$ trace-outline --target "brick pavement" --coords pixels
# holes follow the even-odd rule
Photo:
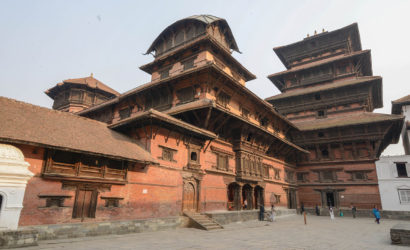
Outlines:
[[[49,241],[42,241],[38,247],[30,247],[25,249],[73,249],[77,250],[86,249],[203,249],[301,249],[398,249],[404,249],[403,247],[390,245],[389,229],[400,221],[396,220],[382,220],[380,225],[375,224],[371,218],[336,218],[333,222],[327,217],[308,216],[308,225],[304,226],[302,215],[292,215],[279,218],[274,223],[254,221],[250,221],[225,225],[225,229],[221,230],[209,231],[187,228],[166,231],[121,235],[115,235],[61,240]]]

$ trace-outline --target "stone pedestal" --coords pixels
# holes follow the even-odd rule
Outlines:
[[[28,169],[29,163],[25,162],[23,153],[17,148],[11,145],[5,144],[0,144],[0,230],[13,230],[17,229],[21,210],[23,206],[23,200],[27,181],[34,175]]]
[[[410,223],[401,223],[396,225],[391,228],[390,233],[392,244],[405,245],[410,246]]]

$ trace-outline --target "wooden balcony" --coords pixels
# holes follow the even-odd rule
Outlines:
[[[63,163],[59,162],[55,162],[50,159],[47,163],[43,176],[47,178],[62,179],[77,181],[102,182],[107,183],[120,184],[124,184],[127,179],[127,169],[116,169],[110,168],[106,166],[90,166],[83,164],[79,162],[74,164]]]

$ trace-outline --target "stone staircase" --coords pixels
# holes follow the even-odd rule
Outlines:
[[[223,228],[220,224],[216,222],[206,215],[195,212],[191,212],[185,211],[184,214],[186,216],[193,222],[194,226],[195,226],[202,229],[207,230],[223,229]]]

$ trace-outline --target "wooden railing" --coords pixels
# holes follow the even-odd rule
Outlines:
[[[83,177],[88,178],[109,179],[122,180],[126,180],[127,170],[125,169],[115,169],[104,166],[100,167],[96,166],[90,166],[79,163],[72,164],[56,162],[50,160],[44,174],[55,175],[60,175],[70,177]]]

